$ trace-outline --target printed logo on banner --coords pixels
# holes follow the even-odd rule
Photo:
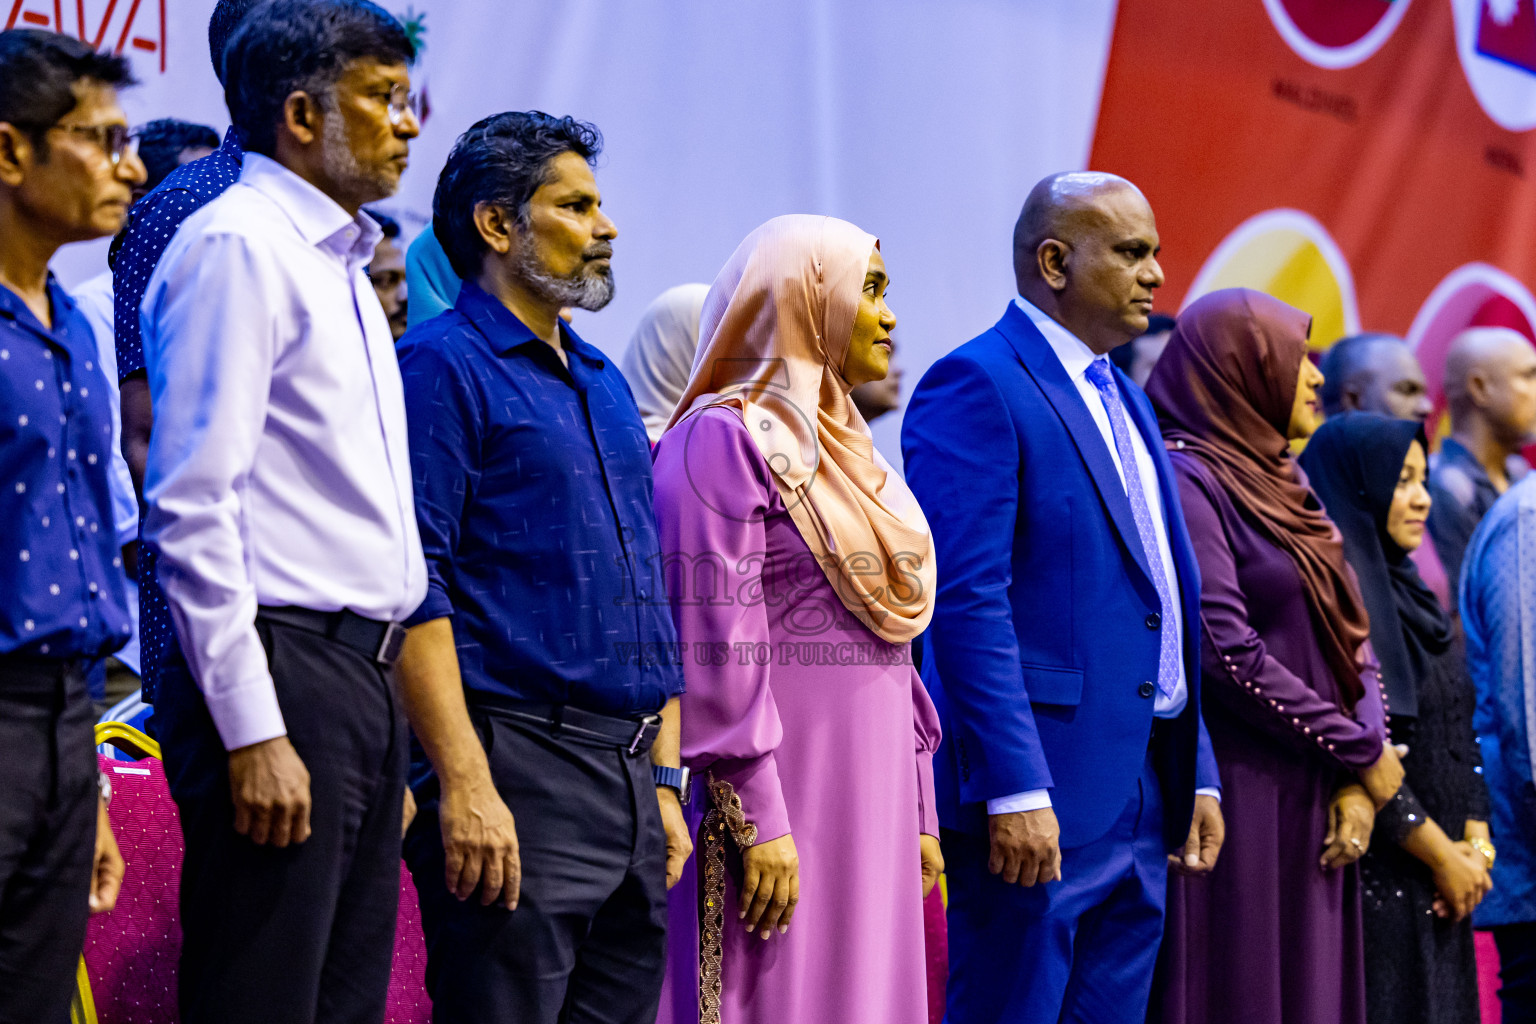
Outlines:
[[[1480,105],[1493,121],[1510,131],[1524,131],[1536,127],[1536,0],[1452,0],[1458,53],[1465,74]]]
[[[118,55],[129,49],[157,60],[160,73],[166,72],[166,0],[132,0],[126,3],[115,0],[76,0],[66,15],[63,0],[11,0],[4,28],[38,28],[73,36],[98,49],[109,49]]]
[[[1319,67],[1331,69],[1346,68],[1360,63],[1375,53],[1393,33],[1405,14],[1411,0],[1264,0],[1264,5],[1277,31],[1290,47],[1305,60]]]
[[[1242,287],[1262,291],[1313,315],[1309,346],[1321,351],[1343,336],[1360,332],[1360,325],[1353,277],[1348,264],[1332,236],[1315,218],[1299,210],[1280,208],[1259,213],[1234,228],[1209,256],[1183,299],[1185,307],[1203,295],[1223,288]]]
[[[1476,53],[1501,61],[1528,72],[1536,73],[1536,6],[1527,0],[1483,0],[1476,40]]]

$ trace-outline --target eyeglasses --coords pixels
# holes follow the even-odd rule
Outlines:
[[[410,91],[408,86],[402,83],[394,86],[390,91],[387,102],[389,120],[392,126],[398,126],[404,119],[407,112],[413,109],[415,102],[415,97]]]
[[[127,125],[115,124],[91,126],[55,124],[48,129],[62,131],[80,135],[90,139],[106,154],[114,168],[120,164],[125,155],[136,155],[139,148],[139,138]]]

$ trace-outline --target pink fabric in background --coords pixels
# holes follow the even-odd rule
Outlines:
[[[924,903],[924,924],[928,994],[929,1024],[942,1024],[946,1006],[947,967],[947,922],[943,900],[942,886],[936,886]]]
[[[173,1024],[177,1023],[176,972],[181,945],[177,891],[184,850],[177,809],[169,793],[161,761],[151,758],[128,763],[99,756],[100,770],[110,779],[114,794],[108,811],[126,868],[117,906],[111,913],[91,918],[84,954],[99,1024]],[[400,876],[401,896],[385,1024],[429,1024],[432,1006],[424,986],[426,956],[415,887],[403,863]]]
[[[1497,994],[1500,986],[1498,974],[1499,970],[1499,957],[1492,933],[1478,930],[1475,934],[1475,943],[1479,985],[1481,1020],[1482,1024],[1501,1024],[1502,1017],[1500,1001]]]
[[[167,786],[162,763],[153,757],[130,763],[98,755],[99,769],[110,781],[114,795],[108,808],[114,834],[127,867],[115,910],[91,918],[84,955],[100,1024],[172,1024],[177,1020],[175,972],[182,944],[177,900],[183,849],[179,818]]]
[[[396,928],[394,957],[384,1024],[429,1024],[432,1016],[432,1005],[425,986],[426,953],[421,925],[418,895],[408,870],[402,860],[400,868],[401,895]]]

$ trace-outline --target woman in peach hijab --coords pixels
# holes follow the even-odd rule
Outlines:
[[[861,1021],[920,1024],[927,1018],[922,902],[941,870],[930,758],[939,741],[938,719],[911,662],[909,643],[929,622],[935,576],[928,524],[910,491],[877,451],[847,392],[887,373],[893,316],[883,297],[887,279],[877,239],[848,223],[827,217],[785,216],[764,224],[745,240],[718,276],[705,302],[693,375],[655,455],[656,509],[684,662],[682,754],[698,779],[697,895],[673,890],[671,990],[660,1020],[776,1024]]]

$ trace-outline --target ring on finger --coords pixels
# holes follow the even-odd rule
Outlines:
[[[1364,848],[1360,840],[1355,837],[1350,837],[1348,841],[1356,850],[1363,852]]]

